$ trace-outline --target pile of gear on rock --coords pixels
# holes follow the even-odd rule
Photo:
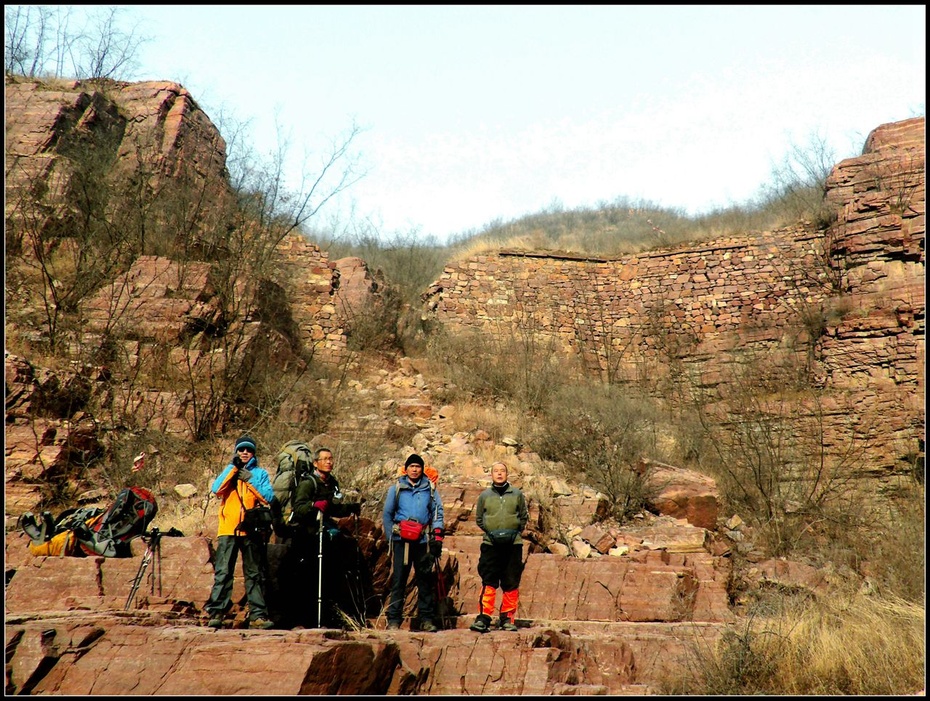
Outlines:
[[[21,529],[31,540],[29,547],[30,553],[36,556],[64,556],[85,557],[91,555],[107,557],[130,557],[132,553],[130,544],[133,539],[143,535],[159,510],[152,492],[141,487],[128,487],[119,491],[114,501],[106,508],[96,506],[82,507],[65,510],[55,519],[49,511],[43,511],[38,520],[32,512],[26,512],[20,516],[19,523]]]

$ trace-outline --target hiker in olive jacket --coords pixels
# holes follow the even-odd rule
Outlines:
[[[216,478],[210,490],[222,499],[219,514],[219,523],[214,565],[215,573],[214,584],[205,608],[210,617],[208,624],[211,628],[221,628],[227,611],[231,605],[234,573],[238,552],[242,551],[242,565],[249,608],[250,627],[266,629],[273,625],[269,619],[265,600],[266,542],[263,535],[245,533],[241,526],[247,510],[257,506],[268,506],[275,495],[267,472],[257,464],[255,440],[244,434],[236,442],[233,459]]]
[[[515,618],[519,595],[519,586],[523,568],[523,541],[520,534],[528,520],[528,512],[524,493],[508,482],[508,467],[499,461],[491,467],[492,485],[479,495],[475,511],[477,524],[484,534],[480,548],[478,571],[482,584],[479,600],[479,614],[470,629],[479,632],[488,632],[495,607],[496,591],[499,586],[502,590],[499,627],[503,630],[516,631]]]
[[[349,571],[354,564],[347,555],[357,550],[357,545],[341,532],[335,520],[353,514],[358,517],[360,513],[360,503],[346,503],[334,470],[334,455],[331,449],[321,446],[314,452],[313,469],[298,482],[293,502],[293,522],[295,526],[285,561],[286,577],[283,583],[284,597],[289,603],[290,615],[297,624],[306,627],[338,627],[341,619],[337,610],[347,583],[347,574],[356,575]],[[307,596],[310,582],[315,596]]]
[[[360,503],[346,503],[337,478],[333,473],[334,461],[333,452],[328,448],[322,447],[316,450],[313,462],[314,470],[298,482],[295,494],[293,507],[294,519],[303,533],[313,535],[318,533],[321,526],[331,530],[337,528],[334,520],[351,515],[360,515]]]

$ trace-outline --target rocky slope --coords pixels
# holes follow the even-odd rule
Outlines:
[[[448,592],[440,633],[420,633],[408,617],[401,631],[386,631],[380,609],[385,594],[386,558],[375,506],[357,526],[351,517],[343,521],[344,530],[358,539],[372,581],[374,601],[364,626],[346,630],[288,629],[255,632],[245,629],[244,588],[238,571],[229,628],[217,631],[206,628],[202,607],[213,581],[210,536],[162,537],[158,579],[145,579],[128,611],[125,602],[146,544],[136,539],[133,559],[31,557],[24,534],[14,531],[5,537],[7,693],[100,695],[129,693],[152,694],[480,694],[553,695],[654,693],[702,647],[739,619],[731,603],[733,578],[748,577],[759,583],[821,591],[829,585],[830,573],[781,560],[762,560],[742,534],[738,519],[722,519],[712,479],[665,465],[650,465],[662,486],[648,511],[623,528],[597,517],[605,508],[602,494],[546,476],[546,465],[534,454],[511,444],[494,442],[482,431],[448,434],[450,407],[433,407],[429,386],[410,363],[403,363],[395,372],[371,377],[365,385],[395,387],[406,408],[418,406],[418,430],[410,445],[441,471],[440,486],[448,531],[441,569]],[[485,486],[488,455],[509,463],[513,480],[531,494],[529,536],[516,633],[497,631],[482,636],[466,629],[475,616],[480,582],[475,571],[480,535],[471,513],[478,494]],[[283,545],[270,545],[274,592]],[[753,564],[750,572],[734,572],[733,555]],[[560,524],[560,538],[542,526],[546,517]],[[215,673],[217,655],[226,660],[223,673]],[[386,472],[396,472],[398,460],[382,466]],[[415,611],[411,595],[406,610]]]

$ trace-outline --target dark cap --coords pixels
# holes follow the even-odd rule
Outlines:
[[[424,467],[425,464],[422,458],[417,454],[411,454],[406,460],[404,465],[405,469],[411,465],[418,465]]]
[[[237,451],[241,448],[247,448],[251,450],[254,455],[256,452],[256,445],[254,440],[249,434],[243,434],[236,442],[234,451]]]

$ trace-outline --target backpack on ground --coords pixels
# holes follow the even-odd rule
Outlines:
[[[88,554],[101,555],[107,557],[122,557],[131,556],[130,541],[144,533],[159,510],[154,495],[148,490],[141,487],[130,487],[121,490],[114,501],[102,515],[87,528],[92,537],[88,539],[80,526],[74,529],[82,548]]]
[[[293,508],[293,503],[298,483],[312,474],[314,469],[313,464],[313,451],[307,443],[297,440],[293,440],[286,443],[280,450],[277,457],[277,470],[272,484],[275,497],[273,507],[275,519],[275,532],[280,535],[284,535],[286,531],[286,526],[290,524]]]
[[[43,512],[40,524],[31,512],[24,513],[20,520],[20,526],[31,539],[30,552],[37,556],[74,556],[97,555],[108,557],[130,557],[131,553],[130,541],[144,533],[157,512],[157,502],[150,491],[140,487],[122,489],[107,510],[96,506],[67,509],[54,520],[49,512]]]

